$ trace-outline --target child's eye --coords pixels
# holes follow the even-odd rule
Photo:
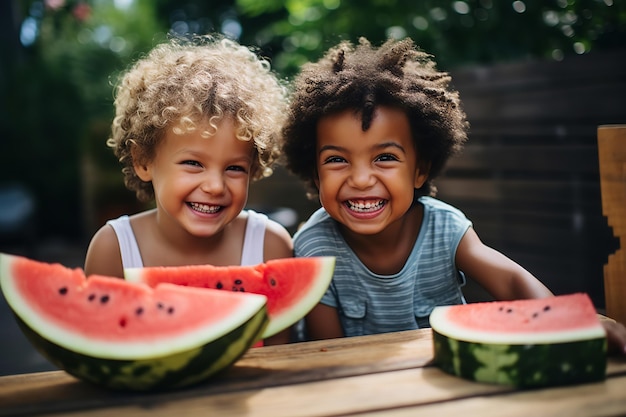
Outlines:
[[[238,165],[232,165],[227,168],[227,171],[234,171],[246,173],[248,172],[248,169],[246,167]]]
[[[383,155],[379,155],[376,159],[376,161],[386,162],[387,161],[397,161],[399,160],[395,155],[391,154],[381,154]]]
[[[347,161],[342,157],[336,156],[332,156],[325,159],[324,158],[323,164],[336,163],[343,163]]]
[[[197,161],[193,160],[192,160],[185,160],[180,163],[183,165],[187,165],[199,167],[203,166]]]

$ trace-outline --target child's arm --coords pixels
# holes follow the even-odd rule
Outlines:
[[[554,295],[538,279],[519,265],[501,253],[483,244],[474,230],[470,228],[462,239],[457,250],[456,261],[457,267],[469,277],[477,282],[491,294],[496,300],[504,300],[547,297]],[[602,324],[606,331],[609,348],[609,353],[615,353],[626,354],[626,328],[622,323],[618,323],[611,320],[602,320]]]
[[[89,245],[86,255],[84,269],[87,276],[95,274],[123,278],[124,275],[121,256],[117,236],[111,225],[103,225],[96,233],[93,237]]]
[[[336,308],[319,303],[306,317],[307,339],[312,340],[339,338],[344,336],[343,331]]]
[[[549,297],[553,295],[550,290],[528,271],[503,254],[484,244],[477,235],[474,229],[470,227],[461,240],[457,249],[456,258],[457,267],[480,285],[497,300],[506,300]]]
[[[608,319],[602,319],[601,322],[607,334],[608,348],[609,346],[608,353],[610,354],[614,353],[619,354],[626,355],[626,327],[621,323]]]
[[[272,220],[267,219],[266,226],[263,251],[264,255],[264,262],[272,259],[287,258],[293,258],[293,241],[288,231],[280,224]]]

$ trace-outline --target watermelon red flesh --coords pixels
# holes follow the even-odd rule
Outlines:
[[[47,340],[58,345],[86,355],[127,360],[158,357],[187,349],[196,341],[208,341],[220,338],[233,329],[246,322],[263,308],[266,302],[265,297],[252,294],[235,294],[227,292],[194,289],[168,284],[162,284],[153,289],[147,286],[114,278],[94,276],[86,279],[81,269],[71,270],[61,265],[42,263],[25,258],[2,254],[0,276],[3,293],[13,311],[31,328]]]
[[[176,267],[152,267],[125,269],[125,276],[128,281],[141,282],[153,286],[166,282],[181,285],[218,289],[236,292],[256,293],[267,297],[267,307],[270,320],[263,337],[266,338],[275,334],[288,327],[306,315],[319,301],[328,287],[333,274],[335,261],[335,257],[311,257],[309,258],[293,258],[277,259],[253,266],[237,266],[219,267],[208,265],[196,265]]]
[[[595,309],[587,294],[580,293],[540,299],[490,302],[440,307],[434,309],[430,317],[431,326],[446,335],[453,336],[460,340],[497,343],[521,343],[568,342],[596,337],[604,337],[604,330],[598,319]]]
[[[606,337],[590,299],[586,294],[573,294],[541,299],[469,304],[465,305],[436,307],[431,314],[430,321],[433,331],[435,362],[441,369],[454,375],[482,382],[496,383],[527,387],[557,385],[598,381],[606,377]]]

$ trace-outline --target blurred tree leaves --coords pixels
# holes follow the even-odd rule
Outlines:
[[[320,57],[327,48],[344,39],[355,41],[362,35],[377,45],[389,37],[412,37],[421,48],[435,56],[440,68],[451,71],[454,67],[533,58],[564,60],[570,54],[591,53],[600,49],[626,46],[626,0],[369,0],[14,0],[3,0],[0,8],[0,182],[19,181],[26,184],[38,195],[41,221],[46,233],[80,235],[84,232],[85,201],[94,201],[102,205],[108,199],[128,198],[122,194],[94,196],[96,184],[83,178],[85,156],[98,167],[98,176],[112,188],[123,189],[119,166],[105,144],[113,111],[113,86],[120,71],[172,31],[179,34],[221,32],[245,44],[258,47],[262,54],[270,58],[275,70],[285,77],[294,75],[303,63]]]
[[[626,45],[626,2],[609,0],[532,0],[524,1],[468,0],[464,1],[414,0],[374,0],[367,2],[356,0],[290,0],[283,2],[275,1],[237,0],[238,9],[245,18],[266,16],[264,25],[253,34],[244,34],[243,38],[256,44],[272,44],[277,53],[278,68],[285,73],[294,73],[303,61],[320,56],[325,49],[343,39],[355,40],[362,35],[377,44],[389,37],[401,38],[409,35],[424,50],[434,55],[440,66],[447,69],[462,65],[483,64],[529,58],[543,58],[560,59],[569,54],[589,52],[596,49]]]
[[[117,167],[117,162],[105,144],[113,111],[112,85],[118,72],[126,66],[138,51],[147,50],[157,36],[164,36],[165,29],[157,27],[154,7],[149,0],[136,1],[133,8],[125,10],[115,7],[111,1],[104,2],[66,1],[13,1],[4,4],[13,6],[4,17],[16,17],[15,21],[2,22],[15,28],[11,40],[18,48],[4,52],[0,66],[3,117],[0,121],[0,128],[3,150],[0,154],[0,184],[18,182],[27,186],[37,198],[38,214],[38,228],[42,234],[82,237],[85,229],[85,191],[83,165],[85,154],[105,166]]]

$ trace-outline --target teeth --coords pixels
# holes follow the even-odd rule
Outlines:
[[[193,210],[198,211],[204,213],[215,213],[219,211],[221,207],[219,206],[214,206],[191,202],[193,203],[189,203],[189,204]]]
[[[384,204],[384,200],[380,200],[373,202],[369,201],[365,202],[360,202],[348,200],[348,205],[351,210],[362,212],[375,211],[381,208]]]

